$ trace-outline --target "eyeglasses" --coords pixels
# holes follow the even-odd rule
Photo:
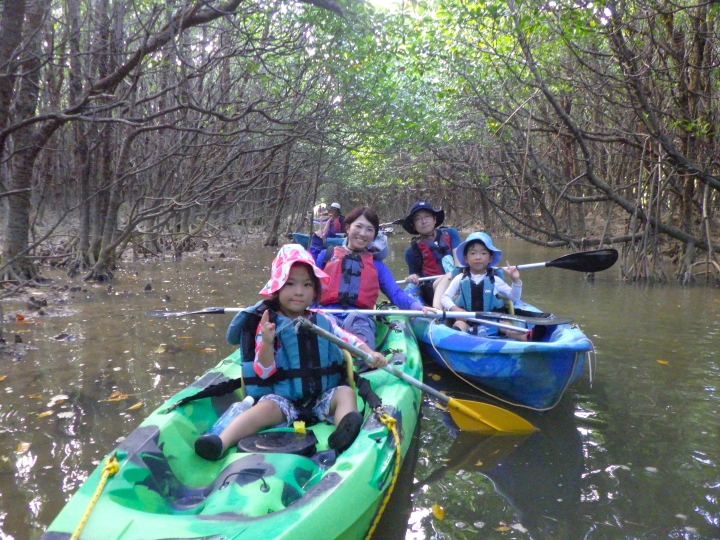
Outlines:
[[[433,219],[434,215],[432,214],[426,213],[422,213],[424,214],[418,214],[413,218],[413,222],[417,223],[430,220]]]

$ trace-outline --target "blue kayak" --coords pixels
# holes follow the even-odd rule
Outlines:
[[[567,324],[547,327],[547,333],[539,342],[525,342],[497,337],[483,337],[457,331],[434,319],[418,317],[412,320],[412,326],[423,353],[435,362],[477,386],[489,394],[511,404],[542,410],[550,409],[558,403],[566,388],[582,374],[586,358],[594,350],[591,340],[576,326]],[[535,307],[518,301],[515,307],[528,311],[539,312]]]
[[[309,248],[310,235],[295,232],[292,233],[294,242],[301,245],[306,249],[310,249]],[[331,238],[327,238],[325,242],[323,247],[326,248],[329,246],[338,246],[342,245],[345,239],[344,237],[333,237]]]

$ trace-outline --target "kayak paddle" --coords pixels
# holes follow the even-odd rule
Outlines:
[[[491,312],[482,311],[478,312],[453,311],[435,312],[429,312],[424,315],[422,311],[406,310],[366,310],[360,309],[356,310],[324,309],[320,308],[323,313],[337,314],[354,313],[372,316],[388,316],[393,315],[400,316],[413,317],[467,319],[473,318],[482,319],[497,319],[502,320],[515,321],[538,326],[556,326],[562,324],[570,324],[574,320],[570,318],[559,318],[529,317]],[[510,329],[517,331],[519,327],[512,327],[508,325],[501,325],[497,327]],[[489,321],[483,320],[484,324],[494,325]]]
[[[609,268],[614,265],[618,258],[618,252],[615,248],[571,253],[550,261],[545,262],[525,264],[516,266],[518,270],[522,270],[545,267],[552,267],[582,272],[598,272]],[[445,274],[419,278],[419,281],[432,281],[444,276]],[[407,282],[405,279],[401,281],[396,281],[396,284],[403,284]]]
[[[516,433],[530,433],[536,430],[534,426],[519,416],[507,410],[489,404],[467,400],[461,400],[449,397],[444,394],[390,365],[381,368],[411,385],[433,396],[446,405],[453,419],[461,430],[491,433],[498,431]],[[372,360],[371,356],[321,328],[304,318],[298,318],[296,323],[297,327],[302,326],[340,347],[345,349],[358,358],[365,360]]]
[[[615,248],[598,250],[572,253],[547,262],[518,265],[516,269],[520,270],[543,267],[552,267],[582,272],[598,272],[609,268],[614,265],[618,258],[618,252]]]
[[[482,319],[494,319],[520,322],[537,326],[553,326],[572,323],[574,319],[566,318],[556,318],[528,317],[490,312],[459,312],[431,313],[424,315],[422,311],[404,310],[355,310],[321,309],[324,313],[337,314],[355,312],[359,314],[379,316],[395,315],[400,316],[425,316],[431,318],[446,318],[467,319],[471,318]],[[155,310],[148,311],[146,315],[151,317],[158,318],[180,317],[194,315],[236,313],[246,308],[209,307],[196,310],[181,311]],[[515,331],[520,329],[516,327],[487,321],[488,325]]]
[[[159,310],[151,310],[146,313],[147,316],[159,318],[174,317],[180,317],[192,315],[217,314],[232,313],[238,312],[246,308],[236,308],[214,307],[208,307],[197,310],[181,311]]]

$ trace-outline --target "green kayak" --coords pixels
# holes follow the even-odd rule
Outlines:
[[[327,447],[327,439],[335,427],[324,423],[308,427],[305,437],[288,428],[274,429],[261,433],[249,452],[232,450],[218,462],[207,461],[194,454],[194,440],[213,425],[230,403],[242,398],[236,394],[196,400],[166,412],[170,406],[206,387],[240,377],[240,355],[237,351],[157,409],[114,450],[120,470],[109,478],[80,535],[80,540],[259,539],[364,539],[379,512],[397,467],[395,437],[376,412],[366,408],[363,428],[354,443],[339,456]],[[400,441],[400,457],[405,458],[417,422],[421,403],[420,391],[381,369],[363,374],[382,401],[385,419],[394,418]],[[379,350],[384,351],[394,366],[415,378],[422,379],[422,364],[417,343],[405,318],[389,317],[377,325]],[[79,489],[42,536],[43,540],[68,540],[87,511],[104,471],[102,463]]]

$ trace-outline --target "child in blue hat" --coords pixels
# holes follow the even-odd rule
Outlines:
[[[520,300],[523,289],[519,271],[514,265],[503,269],[513,281],[510,287],[496,272],[496,265],[501,261],[502,251],[494,246],[491,238],[486,232],[476,232],[469,235],[465,241],[458,246],[456,256],[464,271],[452,280],[441,299],[443,309],[450,311],[501,311],[505,306],[504,300],[499,295],[513,302]],[[509,337],[521,340],[527,340],[525,333],[500,331]],[[453,327],[466,332],[470,326],[462,320],[455,320]]]

